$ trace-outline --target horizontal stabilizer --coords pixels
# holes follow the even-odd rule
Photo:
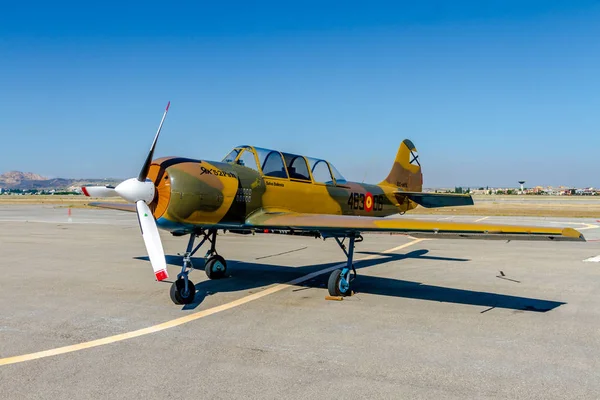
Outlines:
[[[474,204],[472,197],[469,195],[458,194],[436,193],[412,192],[398,191],[394,193],[398,199],[400,204],[401,203],[405,202],[405,197],[426,208],[434,208],[454,206],[466,206]]]

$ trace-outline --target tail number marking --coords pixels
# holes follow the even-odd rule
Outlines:
[[[380,211],[383,209],[384,199],[384,195],[373,195],[369,192],[365,193],[352,192],[349,196],[347,203],[350,209],[357,210],[363,210],[368,212],[375,211]]]

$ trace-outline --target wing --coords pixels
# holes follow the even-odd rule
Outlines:
[[[453,206],[465,206],[474,204],[472,197],[469,195],[457,194],[435,193],[395,191],[394,193],[399,200],[400,203],[404,203],[403,198],[405,197],[426,208],[433,208]]]
[[[247,219],[246,223],[249,227],[265,229],[285,229],[301,231],[316,231],[330,235],[363,232],[396,232],[408,234],[414,237],[433,238],[450,238],[521,240],[548,240],[585,241],[583,235],[575,229],[510,225],[502,225],[427,221],[399,218],[394,219],[369,217],[294,213],[284,212],[271,212],[261,211]]]
[[[95,207],[111,209],[123,211],[133,212],[137,212],[135,204],[127,203],[115,203],[95,202],[90,202],[92,203],[88,203],[88,205]]]

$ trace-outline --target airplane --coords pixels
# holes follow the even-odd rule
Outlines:
[[[345,267],[332,272],[328,280],[328,291],[331,296],[347,296],[352,294],[352,283],[357,275],[353,263],[355,244],[363,240],[362,232],[389,232],[424,238],[585,241],[584,236],[576,229],[430,221],[384,217],[404,213],[420,205],[427,208],[474,205],[471,195],[431,193],[422,192],[423,178],[418,152],[411,140],[402,140],[389,175],[377,185],[347,181],[327,160],[246,145],[236,147],[219,162],[179,157],[153,158],[155,147],[170,106],[168,102],[148,154],[138,176],[124,181],[116,186],[84,186],[81,191],[89,197],[120,197],[130,203],[90,202],[90,206],[136,212],[147,252],[157,281],[166,280],[168,276],[165,256],[158,229],[165,230],[176,236],[190,235],[181,270],[170,289],[171,300],[176,304],[189,304],[194,301],[196,288],[188,276],[193,267],[191,258],[207,241],[210,245],[205,257],[205,273],[211,280],[226,277],[227,262],[216,250],[218,230],[244,234],[259,232],[280,232],[334,239],[346,256]],[[201,238],[200,244],[195,245],[196,238]]]

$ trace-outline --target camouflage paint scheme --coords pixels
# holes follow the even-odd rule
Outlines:
[[[584,240],[581,234],[573,229],[444,222],[380,218],[412,210],[420,204],[426,207],[473,205],[472,197],[465,195],[438,194],[422,193],[423,177],[415,145],[408,138],[401,143],[390,172],[384,180],[376,185],[345,181],[335,178],[334,168],[327,163],[332,179],[327,183],[316,183],[311,171],[309,180],[289,178],[291,168],[286,164],[284,177],[265,176],[262,172],[237,163],[244,152],[252,152],[257,166],[261,165],[256,149],[250,146],[235,148],[240,151],[232,162],[218,162],[172,157],[153,160],[148,177],[153,180],[157,189],[154,201],[150,205],[159,227],[177,234],[185,234],[208,228],[243,230],[264,229],[284,229],[319,232],[333,236],[355,234],[366,231],[404,232],[419,236],[518,239]],[[130,205],[121,204],[91,203],[96,206],[129,210]]]

